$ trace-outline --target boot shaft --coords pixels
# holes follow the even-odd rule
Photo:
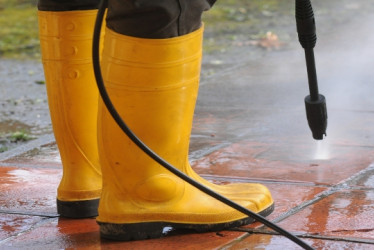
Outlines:
[[[55,137],[60,152],[63,168],[63,176],[58,189],[57,200],[62,201],[74,201],[98,199],[101,192],[101,173],[98,160],[97,137],[97,120],[98,94],[93,73],[91,54],[93,26],[96,16],[97,10],[83,10],[79,11],[38,11],[39,30],[43,64],[45,74],[49,108]]]

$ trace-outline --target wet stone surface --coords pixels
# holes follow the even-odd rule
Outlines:
[[[7,123],[10,129],[13,125],[16,129],[18,124],[23,124],[34,134],[38,134],[50,132],[50,127],[49,114],[46,96],[46,92],[45,85],[41,83],[44,82],[44,75],[41,63],[40,61],[29,61],[7,60],[1,59],[0,70],[1,87],[0,90],[0,104],[2,108],[0,110],[2,126],[1,132],[5,132],[4,127]]]
[[[29,139],[36,138],[43,134],[52,132],[47,101],[45,85],[43,84],[44,75],[40,61],[27,61],[9,60],[1,59],[0,70],[0,145],[1,151],[5,151],[15,147],[27,141],[28,140],[15,140],[11,137],[14,133],[19,132],[28,135]]]
[[[158,239],[153,239],[140,241],[122,242],[112,241],[100,239],[97,222],[93,219],[70,220],[68,219],[53,219],[44,223],[34,230],[23,234],[19,236],[9,240],[1,245],[3,247],[28,248],[62,249],[73,248],[82,248],[93,249],[97,248],[112,249],[201,249],[209,249],[218,248],[224,245],[227,241],[234,240],[245,233],[239,232],[206,233],[196,234],[188,234],[174,235]]]
[[[266,249],[275,250],[280,248],[290,250],[297,250],[301,249],[301,248],[289,240],[279,236],[271,235],[257,234],[252,235],[237,243],[224,249],[238,250],[241,249]],[[372,249],[372,245],[370,244],[341,241],[332,239],[330,240],[312,239],[303,239],[305,242],[315,249],[357,249],[368,250]]]
[[[373,218],[374,209],[373,190],[364,191],[362,190],[342,190],[306,208],[293,216],[290,217],[279,223],[280,226],[292,231],[306,234],[328,236],[339,238],[347,238],[351,237],[369,239],[374,239],[374,230],[371,218]]]
[[[56,190],[59,180],[62,175],[61,169],[30,168],[8,167],[0,167],[0,211],[5,212],[27,214],[49,215],[56,216],[56,206],[55,204]]]
[[[245,1],[245,5],[232,8],[228,2],[222,1],[222,9],[211,14],[228,16],[231,21],[219,21],[217,26],[206,25],[205,44],[201,84],[191,139],[191,155],[194,169],[205,177],[217,183],[246,182],[259,182],[269,187],[276,204],[274,213],[269,216],[287,230],[304,235],[306,241],[317,249],[372,249],[374,242],[373,227],[374,195],[373,186],[374,136],[373,129],[374,93],[372,68],[374,55],[372,30],[374,3],[368,0],[352,1],[331,1],[315,0],[315,7],[317,20],[318,40],[316,50],[317,69],[321,92],[326,96],[329,115],[328,136],[324,141],[317,143],[313,141],[306,121],[303,100],[307,93],[307,79],[303,52],[296,39],[293,11],[290,2],[278,9],[280,1],[269,1],[269,6],[251,15],[246,8],[258,1]],[[55,143],[42,143],[0,161],[0,218],[2,229],[0,233],[0,248],[69,248],[200,249],[238,249],[253,248],[276,249],[299,249],[283,236],[263,234],[246,234],[254,229],[265,231],[259,223],[238,230],[200,234],[181,234],[154,240],[122,243],[101,240],[95,219],[75,220],[57,218],[55,204],[56,190],[62,174],[60,161]],[[48,111],[42,67],[40,61],[19,61],[0,59],[0,137],[6,138],[6,134],[22,130],[38,138],[52,132]],[[267,40],[262,40],[267,31],[271,31]],[[271,40],[273,34],[278,35],[278,40]],[[262,18],[263,22],[255,23]]]
[[[10,214],[1,214],[0,219],[0,242],[10,237],[15,236],[20,233],[27,230],[30,230],[36,223],[40,222],[43,218],[41,217],[24,215]]]

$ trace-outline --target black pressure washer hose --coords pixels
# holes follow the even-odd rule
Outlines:
[[[264,217],[253,212],[228,199],[189,177],[164,160],[154,152],[138,138],[124,122],[116,110],[110,99],[105,87],[101,72],[100,63],[99,46],[100,48],[100,37],[101,29],[107,5],[107,0],[101,0],[100,3],[94,29],[93,44],[93,49],[92,53],[94,72],[100,94],[103,101],[111,115],[122,130],[139,148],[151,158],[165,168],[186,182],[210,196],[239,211],[274,230],[280,234],[286,237],[300,246],[305,249],[314,249],[302,240],[280,227],[264,218]]]

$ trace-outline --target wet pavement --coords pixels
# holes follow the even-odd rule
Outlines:
[[[289,42],[279,49],[259,47],[257,43],[235,41],[230,50],[217,54],[208,52],[204,58],[202,78],[191,141],[190,157],[194,169],[204,177],[216,183],[247,182],[261,182],[270,188],[276,205],[275,210],[268,218],[287,230],[299,236],[316,249],[374,249],[374,127],[373,70],[374,38],[371,27],[374,19],[368,10],[374,6],[366,1],[358,1],[342,8],[351,15],[334,17],[337,27],[322,25],[328,18],[321,12],[317,19],[319,38],[315,52],[321,93],[327,97],[329,122],[326,140],[318,142],[313,140],[306,121],[303,100],[307,93],[307,82],[303,51],[296,42]],[[1,97],[2,101],[1,124],[9,124],[8,120],[29,126],[37,138],[0,154],[0,249],[59,249],[63,248],[124,249],[300,249],[294,243],[258,223],[248,226],[225,231],[199,234],[178,232],[160,239],[131,242],[113,242],[100,239],[96,219],[71,220],[57,217],[55,203],[56,189],[62,174],[59,156],[50,127],[44,87],[36,82],[43,79],[40,63],[9,61],[1,65],[0,74],[4,74],[6,64],[13,65],[12,70],[14,77],[2,78]],[[21,107],[28,107],[32,99],[36,112],[29,112]],[[14,84],[14,92],[4,87],[4,83],[8,85]],[[37,88],[37,92],[28,93],[25,88]]]

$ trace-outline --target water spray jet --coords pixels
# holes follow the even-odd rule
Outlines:
[[[313,157],[314,160],[329,160],[331,157],[330,149],[329,144],[325,143],[320,140],[319,139],[316,143],[316,149],[315,153]]]

